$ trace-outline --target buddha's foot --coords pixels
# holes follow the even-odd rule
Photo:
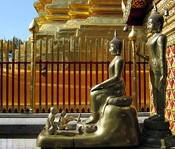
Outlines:
[[[99,119],[99,114],[95,113],[97,114],[92,114],[88,119],[83,122],[86,124],[92,124],[96,123]]]
[[[78,130],[80,134],[85,133],[93,133],[97,130],[97,126],[95,125],[88,125],[84,126],[79,127],[79,129]]]
[[[157,114],[155,115],[154,115],[148,118],[151,120],[156,121],[164,121],[165,119],[163,115],[162,116],[158,114]]]

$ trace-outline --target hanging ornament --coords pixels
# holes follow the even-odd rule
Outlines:
[[[130,29],[128,29],[128,26],[127,23],[123,29],[124,32],[126,32]]]

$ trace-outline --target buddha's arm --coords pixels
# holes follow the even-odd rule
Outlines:
[[[118,82],[120,81],[121,76],[124,64],[124,60],[122,59],[118,61],[115,63],[115,73],[113,77],[111,77],[108,79],[99,84],[98,84],[91,89],[91,91],[92,91],[104,88],[109,88],[109,87],[114,85]]]
[[[158,38],[157,43],[158,51],[160,52],[160,56],[159,59],[161,70],[160,69],[161,73],[161,76],[164,77],[167,75],[167,71],[166,58],[166,44],[167,40],[165,35],[162,35]]]
[[[91,87],[91,91],[100,90],[98,89],[110,88],[108,87],[112,86],[117,82],[118,78],[117,76],[114,76],[110,78],[101,83],[96,85],[92,88]]]
[[[48,124],[48,128],[49,127],[53,126],[53,120],[54,122],[53,117],[50,113],[47,120]]]
[[[137,55],[145,60],[149,61],[149,56],[144,54],[140,52],[140,50],[138,46],[136,46],[136,53]]]

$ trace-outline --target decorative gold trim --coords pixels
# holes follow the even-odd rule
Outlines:
[[[52,7],[46,6],[48,7],[45,7],[46,12],[49,14],[55,14],[64,13],[68,13],[69,9],[67,8],[61,8],[58,6],[59,7],[54,6],[56,7]]]
[[[80,11],[82,12],[76,11],[69,11],[68,14],[71,18],[87,18],[89,16],[89,12],[84,12]]]
[[[89,9],[89,5],[84,5],[78,4],[80,5],[75,4],[71,4],[68,6],[70,10],[71,9],[78,10],[76,9],[81,10],[88,10]]]
[[[118,0],[109,0],[106,2],[105,2],[101,0],[89,0],[89,5],[94,6],[121,6],[121,2]]]
[[[42,5],[45,6],[47,4],[53,3],[52,2],[52,0],[39,0]]]
[[[130,14],[131,6],[131,0],[128,0],[127,2],[127,6],[126,4],[125,9],[121,10],[123,11],[123,18],[126,23]],[[124,3],[123,2],[123,4],[124,4]]]
[[[65,21],[69,20],[69,16],[67,15],[62,14],[58,14],[56,15],[46,15],[46,19],[49,21]]]
[[[42,4],[38,1],[37,1],[33,3],[33,5],[37,12],[45,10],[44,9],[43,5],[40,5]]]
[[[122,13],[122,12],[121,8],[113,7],[114,8],[100,7],[92,7],[89,9],[90,13],[98,13],[107,14],[111,14],[112,13],[117,15],[121,13]]]

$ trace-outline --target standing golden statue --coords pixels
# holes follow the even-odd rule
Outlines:
[[[110,43],[110,48],[109,50],[111,54],[115,56],[113,60],[111,62],[109,66],[109,79],[108,79],[101,83],[93,87],[92,88],[90,91],[90,96],[91,112],[91,116],[86,120],[85,124],[95,123],[97,122],[101,114],[102,110],[106,104],[108,96],[114,96],[118,97],[124,95],[125,93],[125,84],[122,78],[122,73],[124,65],[124,60],[121,55],[122,49],[122,42],[118,39],[116,30],[114,36]]]
[[[164,121],[165,119],[164,114],[166,95],[166,84],[167,72],[166,53],[166,47],[167,39],[166,35],[165,35],[161,33],[163,26],[164,20],[163,16],[158,13],[156,7],[155,7],[153,12],[148,19],[147,25],[148,33],[148,40],[146,44],[146,47],[149,53],[148,57],[147,55],[142,55],[138,49],[137,54],[138,55],[148,61],[149,61],[150,69],[150,80],[152,85],[153,99],[154,107],[156,108],[157,114],[152,117],[154,119],[159,119]]]

